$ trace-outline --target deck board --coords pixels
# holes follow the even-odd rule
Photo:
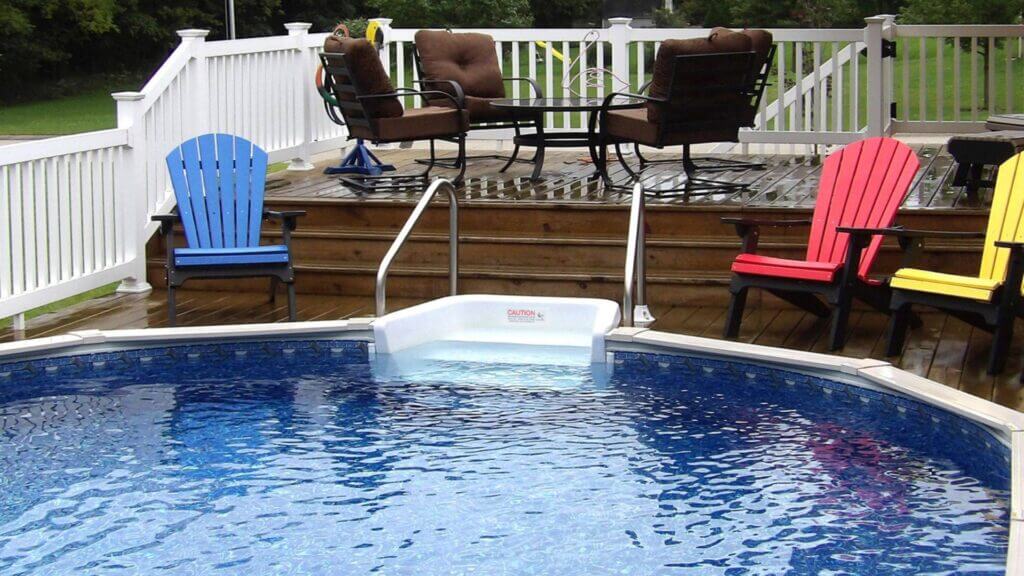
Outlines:
[[[813,206],[822,166],[821,159],[810,155],[758,155],[746,156],[716,154],[707,157],[730,158],[765,162],[765,170],[743,169],[704,174],[711,179],[749,183],[749,189],[687,198],[677,195],[657,196],[656,190],[679,186],[685,179],[680,163],[666,162],[652,164],[640,173],[645,186],[654,193],[648,202],[692,206],[724,205],[740,207],[808,208]],[[466,183],[459,191],[461,198],[471,202],[535,202],[627,204],[630,194],[604,188],[584,152],[572,150],[556,150],[548,152],[541,181],[531,182],[528,177],[533,167],[529,163],[517,162],[505,173],[498,172],[504,162],[497,159],[471,160],[467,168]],[[964,201],[961,189],[951,186],[953,162],[943,146],[935,144],[921,145],[913,145],[921,160],[921,167],[904,205],[907,209],[971,210],[979,207]],[[418,198],[418,191],[391,191],[360,194],[341,185],[335,177],[324,175],[316,170],[309,172],[282,172],[272,175],[268,183],[268,196],[273,199],[304,198],[351,200],[391,200],[407,202]],[[426,156],[425,150],[397,148],[376,151],[383,161],[394,164],[398,173],[413,173],[423,169],[415,160]],[[628,175],[618,162],[612,161],[608,169],[615,183],[628,183]],[[653,160],[675,159],[674,154],[648,152],[644,155]],[[455,170],[436,167],[431,176],[454,176]],[[635,156],[629,155],[626,159],[634,169],[638,166]]]
[[[856,311],[851,319],[851,331],[847,347],[836,353],[850,357],[873,357],[887,360],[904,369],[964,391],[1018,410],[1024,409],[1024,389],[1019,380],[1024,360],[1024,343],[1019,339],[1013,344],[1005,374],[995,377],[988,375],[985,370],[991,336],[958,320],[939,313],[923,313],[924,327],[909,332],[905,354],[895,358],[883,358],[887,316],[876,311]],[[96,299],[30,320],[27,332],[15,333],[10,328],[0,329],[0,342],[29,337],[52,336],[73,330],[160,327],[167,326],[165,292],[155,291],[147,295],[117,295]],[[230,294],[221,292],[185,291],[179,299],[179,324],[184,326],[287,321],[287,311],[283,297],[272,305],[265,293]],[[792,308],[764,308],[753,299],[748,305],[740,340],[758,344],[823,352],[827,351],[828,321]],[[726,311],[724,306],[675,306],[652,310],[658,319],[654,329],[713,338],[721,337]],[[332,320],[373,314],[373,299],[360,297],[299,295],[298,312],[300,320]],[[394,309],[414,304],[415,300],[388,299]]]

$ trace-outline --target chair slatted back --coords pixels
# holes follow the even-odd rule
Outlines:
[[[876,137],[853,143],[830,155],[825,161],[820,180],[807,253],[807,261],[838,263],[845,261],[850,235],[835,231],[840,226],[871,228],[886,227],[892,224],[897,211],[907,194],[919,166],[918,158],[908,146],[893,139]],[[875,237],[864,251],[858,272],[861,277],[866,277],[882,243],[882,237]]]
[[[998,241],[1024,242],[1024,153],[1019,153],[1004,162],[999,168],[993,195],[979,277],[988,279],[1005,280],[1010,250],[996,247],[994,243]]]
[[[169,153],[166,160],[179,211],[189,246],[193,248],[222,248],[251,247],[259,245],[268,158],[267,153],[246,139],[226,134],[207,134],[185,141]]]
[[[351,70],[345,54],[341,53],[321,53],[320,58],[325,71],[325,88],[335,95],[337,102],[337,107],[340,111],[345,124],[351,127],[361,127],[373,131],[373,126],[370,120],[373,116],[359,97],[365,95],[366,91],[360,87],[357,80]]]

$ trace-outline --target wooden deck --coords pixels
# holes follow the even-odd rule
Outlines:
[[[924,327],[910,332],[906,349],[901,357],[888,360],[907,370],[970,393],[1019,410],[1024,410],[1024,389],[1019,381],[1022,366],[1023,342],[1018,338],[1011,351],[1006,372],[998,377],[987,376],[985,368],[990,336],[960,321],[942,314],[923,314]],[[57,335],[73,330],[157,327],[166,326],[165,294],[161,291],[141,295],[116,295],[93,300],[31,320],[25,333],[15,333],[8,329],[0,330],[0,341]],[[826,353],[827,322],[794,309],[766,306],[756,294],[751,296],[740,339],[746,342]],[[274,305],[269,304],[265,294],[185,291],[179,301],[179,321],[181,325],[206,325],[285,321],[286,313],[283,297]],[[658,320],[654,329],[715,338],[720,337],[726,308],[717,306],[662,306],[653,308]],[[304,320],[340,319],[373,314],[373,301],[365,297],[302,295],[299,299],[299,319]],[[845,356],[883,358],[885,316],[876,312],[856,311],[851,319],[851,338],[841,354]],[[416,302],[408,299],[390,299],[389,303],[396,309]]]
[[[497,159],[473,160],[468,164],[466,185],[461,189],[462,198],[469,202],[551,202],[575,204],[627,204],[630,195],[605,189],[598,179],[592,177],[594,170],[585,151],[555,151],[548,152],[541,182],[531,182],[528,177],[533,165],[517,162],[505,173],[499,172],[504,162]],[[652,196],[648,203],[694,206],[727,206],[759,208],[812,208],[822,166],[817,156],[781,154],[762,155],[754,153],[749,156],[727,155],[711,155],[766,163],[763,170],[750,169],[716,173],[709,176],[716,179],[750,184],[747,190],[689,198]],[[970,201],[960,188],[951,186],[954,163],[942,144],[913,144],[921,162],[921,168],[903,208],[907,210],[926,209],[976,210],[980,206]],[[418,196],[416,191],[382,192],[361,195],[339,184],[336,178],[324,175],[318,170],[308,172],[280,172],[272,176],[268,185],[268,196],[281,199],[394,200],[405,201]],[[679,186],[684,179],[679,162],[650,165],[643,173],[643,184],[651,191]],[[398,149],[378,151],[379,156],[385,161],[395,165],[398,173],[416,173],[424,168],[413,161],[427,156],[425,149]],[[625,182],[626,174],[616,161],[610,169],[615,182]],[[654,159],[672,158],[670,154],[645,152],[645,156]],[[453,176],[456,171],[437,168],[431,175]],[[527,157],[533,152],[526,149],[523,154]],[[452,152],[442,152],[440,156],[450,156]],[[983,190],[982,205],[987,200]],[[631,165],[635,165],[635,158],[630,157]]]

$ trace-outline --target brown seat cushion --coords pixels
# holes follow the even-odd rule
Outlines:
[[[700,127],[666,125],[664,133],[660,142],[658,132],[660,123],[649,120],[647,111],[642,108],[615,110],[608,112],[604,130],[612,139],[625,140],[651,146],[659,146],[690,144],[713,142],[734,141],[738,138],[738,129],[735,125],[725,124],[721,128],[711,125]]]
[[[395,92],[393,87],[374,46],[365,39],[345,38],[330,34],[325,42],[324,51],[330,53],[341,53],[346,55],[346,61],[361,95],[386,94]],[[364,100],[364,106],[370,118],[395,118],[403,115],[403,108],[398,97]],[[350,96],[336,92],[335,96],[340,99],[353,100]],[[335,78],[335,82],[343,81],[343,78]]]
[[[489,98],[482,98],[471,96],[466,96],[464,100],[465,109],[469,114],[471,124],[472,123],[490,122],[488,123],[511,121],[517,117],[514,111],[494,107],[489,103],[495,99]],[[438,98],[429,101],[429,105],[434,106],[454,107],[454,103],[450,100],[445,98]]]
[[[363,127],[351,126],[351,132],[353,136],[379,142],[395,142],[456,136],[467,131],[469,126],[468,112],[438,107],[409,108],[401,118],[381,118],[371,120],[375,134]]]
[[[414,39],[423,75],[422,80],[427,81],[434,79],[455,81],[460,85],[466,95],[481,98],[505,98],[505,88],[498,62],[493,38],[489,35],[477,33],[453,33],[445,31],[421,30],[415,34]],[[440,83],[435,89],[440,89],[451,93],[451,87]]]
[[[705,38],[698,38],[683,40],[666,40],[661,44],[656,57],[653,76],[649,94],[657,98],[668,98],[672,79],[674,63],[676,56],[724,53],[749,52],[753,50],[751,36],[739,33],[723,28],[716,28]],[[661,120],[662,107],[653,103],[647,103],[648,118],[656,122]],[[715,70],[707,70],[705,75],[709,80],[718,77]],[[707,96],[715,99],[720,98],[721,94]]]

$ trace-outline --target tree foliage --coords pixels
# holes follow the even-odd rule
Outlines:
[[[533,21],[528,0],[367,0],[368,6],[393,20],[393,27],[476,27],[481,28],[530,27]]]

